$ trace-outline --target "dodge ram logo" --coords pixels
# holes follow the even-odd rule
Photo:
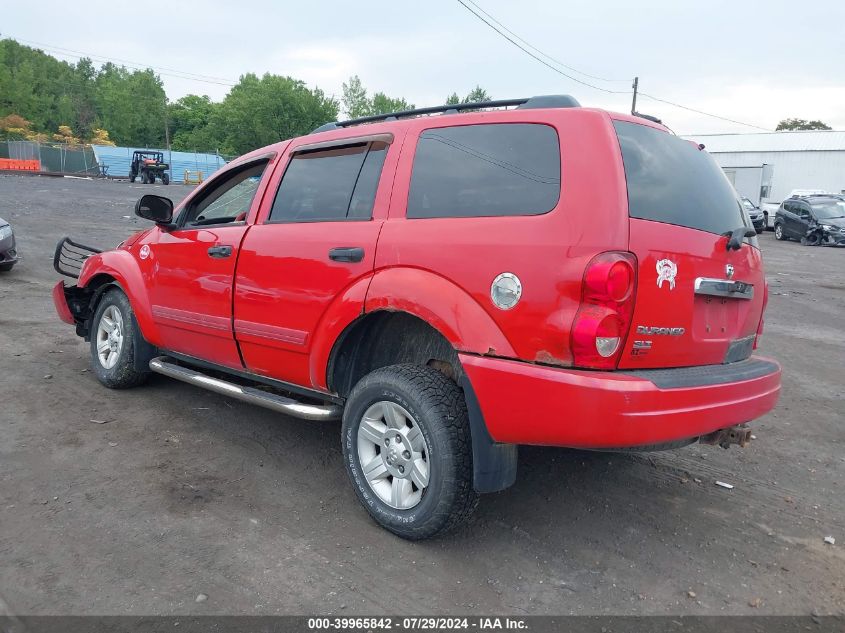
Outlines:
[[[658,288],[662,288],[663,282],[666,281],[669,283],[669,289],[672,290],[675,286],[675,279],[678,269],[676,263],[668,259],[663,259],[656,262],[657,280],[657,284]]]

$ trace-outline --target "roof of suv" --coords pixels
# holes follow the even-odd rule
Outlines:
[[[414,120],[426,119],[435,114],[438,120],[441,116],[457,119],[465,116],[512,112],[528,110],[546,110],[563,109],[580,110],[584,112],[601,112],[616,120],[634,122],[672,133],[660,120],[647,114],[637,113],[617,113],[594,108],[582,108],[577,100],[569,95],[540,95],[535,97],[501,100],[441,105],[356,118],[344,121],[337,121],[324,124],[307,134],[253,150],[238,157],[231,161],[230,166],[235,167],[253,160],[266,158],[284,150],[291,141],[301,142],[314,136],[314,143],[332,143],[345,140],[353,129],[362,125],[373,124],[373,129],[361,129],[361,136],[393,132],[397,126],[409,125]]]

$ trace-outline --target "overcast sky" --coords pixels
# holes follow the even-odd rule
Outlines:
[[[368,90],[404,97],[418,106],[439,105],[454,90],[463,95],[478,83],[497,99],[542,94],[572,94],[584,105],[623,111],[630,110],[630,78],[639,75],[641,91],[664,99],[770,129],[786,116],[820,120],[845,131],[845,3],[840,0],[698,1],[629,1],[475,0],[478,5],[519,36],[547,54],[583,73],[622,81],[601,81],[560,68],[565,72],[597,86],[627,94],[608,94],[569,80],[526,55],[467,11],[457,0],[342,2],[301,1],[294,2],[216,1],[152,4],[86,0],[84,15],[64,1],[15,2],[4,7],[0,33],[74,62],[74,55],[57,55],[57,48],[77,50],[98,58],[118,59],[156,66],[171,100],[192,92],[222,100],[229,86],[168,76],[164,67],[234,82],[245,72],[287,74],[339,97],[343,80],[357,73]],[[689,112],[641,97],[637,110],[659,116],[678,133],[751,132],[755,129]]]

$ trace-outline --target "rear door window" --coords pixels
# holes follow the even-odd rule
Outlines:
[[[407,210],[407,218],[506,216],[537,215],[547,213],[556,206],[560,195],[560,149],[557,134],[552,127],[541,124],[482,124],[429,129],[420,134],[414,160]]]
[[[629,211],[630,217],[677,225],[717,234],[721,234],[748,225],[736,193],[721,169],[707,152],[698,149],[695,145],[672,134],[644,125],[622,121],[613,121],[620,144],[627,183]]]
[[[294,154],[290,160],[278,189],[268,222],[297,222],[340,221],[349,219],[366,220],[371,218],[376,192],[388,145],[382,142],[370,142]]]

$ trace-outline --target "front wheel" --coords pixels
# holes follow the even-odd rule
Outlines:
[[[373,519],[381,526],[403,538],[420,541],[457,526],[468,519],[477,504],[478,496],[473,487],[472,449],[467,409],[463,394],[454,381],[433,368],[414,365],[395,365],[376,370],[366,376],[354,387],[347,401],[342,424],[342,447],[347,470],[359,499]]]
[[[169,174],[165,173],[162,173],[161,180],[162,178],[162,183],[165,185],[169,185],[170,181],[170,179]]]
[[[783,231],[782,224],[776,222],[774,229],[775,237],[777,240],[784,241],[787,239]]]
[[[149,345],[143,340],[127,296],[119,288],[112,288],[103,295],[94,314],[90,345],[94,373],[102,384],[109,388],[120,389],[137,386],[145,382],[149,375],[150,371],[138,371],[135,367],[135,351]]]
[[[16,262],[7,263],[9,262],[0,264],[0,272],[7,272],[11,271],[15,263]]]

